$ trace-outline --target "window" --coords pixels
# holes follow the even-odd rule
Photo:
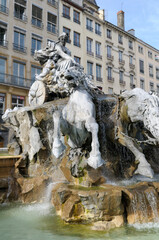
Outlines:
[[[12,95],[12,109],[15,107],[23,107],[24,106],[24,102],[25,98],[22,96],[18,96]]]
[[[123,60],[123,52],[121,51],[119,51],[119,62],[122,62]]]
[[[57,2],[54,0],[47,0],[47,2],[53,6],[57,7]]]
[[[66,19],[70,19],[70,8],[65,5],[63,5],[63,17],[68,18]]]
[[[130,55],[129,58],[129,64],[133,64],[133,56]]]
[[[0,82],[5,82],[6,66],[6,59],[2,58],[0,58]]]
[[[130,86],[133,87],[134,87],[134,77],[131,73],[130,75]]]
[[[8,43],[6,40],[7,30],[7,24],[1,23],[0,21],[0,46],[2,46],[7,47]]]
[[[102,69],[101,65],[97,64],[96,65],[96,80],[98,81],[102,81],[101,72],[101,67]]]
[[[80,34],[76,32],[74,32],[74,45],[78,47],[80,47]]]
[[[97,42],[96,43],[95,47],[96,45],[96,57],[101,58],[102,58],[101,53],[101,43]]]
[[[41,72],[42,68],[41,68],[37,66],[31,66],[31,78],[32,84],[35,80],[35,75],[38,74],[38,76]]]
[[[95,33],[101,36],[101,25],[97,23],[95,23]]]
[[[112,80],[112,67],[109,67],[108,65],[108,80]]]
[[[25,67],[25,64],[23,63],[18,62],[14,61],[13,64],[13,77],[14,75],[13,82],[14,80],[13,84],[20,86],[23,86],[24,84]]]
[[[112,34],[110,29],[107,29],[107,38],[112,39]]]
[[[92,39],[88,38],[87,39],[87,53],[91,55],[93,55],[92,49],[93,41]]]
[[[153,77],[153,67],[150,63],[149,65],[149,76],[152,77]]]
[[[63,32],[65,32],[67,34],[68,38],[67,39],[67,43],[71,43],[70,34],[71,30],[65,27],[63,27]]]
[[[47,17],[47,31],[48,31],[55,34],[57,33],[56,29],[56,25],[57,17],[54,15],[48,12]]]
[[[76,23],[80,24],[80,13],[75,10],[73,12],[73,17],[75,23],[76,21]]]
[[[32,34],[32,43],[31,54],[34,55],[35,50],[40,50],[41,49],[42,37],[41,37],[37,35]]]
[[[152,59],[152,52],[148,51],[148,57]]]
[[[133,44],[132,40],[129,40],[129,48],[132,49],[133,49]]]
[[[87,74],[93,76],[93,63],[91,62],[87,62]]]
[[[142,54],[143,54],[143,47],[139,45],[138,48],[138,52]]]
[[[157,92],[159,95],[159,85],[155,86],[157,87]]]
[[[26,5],[27,1],[25,0],[15,0],[14,7],[14,17],[15,17],[24,21],[27,21],[26,12]]]
[[[120,33],[118,36],[118,42],[121,44],[123,44],[123,37]]]
[[[0,0],[0,12],[7,13],[8,15],[8,8],[6,7],[7,5],[7,0]]]
[[[108,94],[113,94],[113,88],[109,87],[108,88]]]
[[[37,27],[42,28],[43,27],[42,20],[42,9],[34,5],[32,5],[32,24]]]
[[[26,52],[25,41],[25,34],[21,32],[19,32],[16,30],[14,30],[14,38],[13,49],[21,52]]]
[[[1,93],[0,94],[0,117],[4,114],[5,108],[5,94]]]
[[[93,31],[93,26],[92,28],[93,24],[93,21],[91,19],[87,18],[86,21],[86,27],[89,31]]]
[[[76,63],[80,64],[81,60],[81,58],[76,56],[74,56],[74,61],[75,59]]]
[[[111,46],[107,45],[107,57],[111,58]]]
[[[156,79],[159,79],[159,68],[156,68]]]
[[[143,60],[139,60],[139,63],[140,73],[144,73],[144,61]]]
[[[154,83],[152,82],[150,82],[150,91],[154,91]]]
[[[123,71],[119,71],[119,82],[122,83],[123,81]]]
[[[145,85],[144,79],[140,79],[140,88],[144,89],[145,88],[144,84]]]

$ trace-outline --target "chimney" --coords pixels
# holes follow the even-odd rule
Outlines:
[[[133,34],[131,35],[135,36],[135,30],[134,29],[130,29],[129,31],[128,29],[128,33]]]
[[[124,11],[120,10],[122,11],[117,12],[117,26],[122,29],[125,30],[124,17]]]

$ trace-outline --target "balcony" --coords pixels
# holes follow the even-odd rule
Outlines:
[[[27,22],[27,16],[24,14],[19,13],[21,12],[14,12],[14,17],[21,20],[25,22]]]
[[[112,54],[107,54],[107,59],[113,61],[114,60],[114,56],[110,55]]]
[[[64,18],[70,19],[70,16],[67,14],[64,13],[62,14]]]
[[[9,13],[9,9],[5,6],[0,4],[0,12],[2,12],[8,14]]]
[[[74,46],[81,47],[81,44],[78,42],[74,41]]]
[[[8,46],[8,41],[4,40],[0,40],[0,46],[2,46],[7,48]]]
[[[13,50],[20,51],[18,52],[26,53],[27,48],[22,45],[20,45],[13,43]]]
[[[136,65],[129,63],[129,67],[132,69],[136,68],[135,67],[135,66]]]
[[[101,55],[96,53],[96,57],[100,59],[102,59],[102,56]]]
[[[93,28],[91,26],[87,25],[86,26],[87,30],[88,30],[92,32],[93,32]]]
[[[125,64],[125,60],[121,59],[119,59],[119,64],[124,65]]]
[[[73,21],[78,24],[80,24],[80,21],[78,19],[74,18]]]
[[[57,1],[53,0],[47,0],[48,4],[49,4],[54,7],[57,8],[58,6],[58,5]]]
[[[87,54],[91,56],[94,56],[94,53],[91,51],[87,50]]]
[[[100,36],[101,36],[101,31],[100,31],[96,29],[95,28],[95,33]]]
[[[41,19],[39,19],[32,17],[31,23],[33,23],[31,24],[41,29],[43,28],[43,24]]]
[[[120,85],[125,86],[126,84],[126,82],[122,80],[119,81]]]
[[[29,79],[19,77],[7,74],[4,74],[0,73],[0,84],[8,85],[11,86],[15,86],[29,89],[32,83],[33,82]]]
[[[101,82],[102,82],[102,78],[100,77],[96,77],[96,81]]]
[[[57,34],[57,30],[56,25],[49,23],[47,25],[47,31],[53,33],[53,34]]]
[[[109,82],[114,83],[114,78],[110,77],[112,76],[107,76],[108,83]]]

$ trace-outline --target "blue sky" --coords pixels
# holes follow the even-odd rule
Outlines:
[[[105,9],[106,20],[116,25],[117,25],[117,12],[122,9],[125,13],[125,29],[126,31],[130,29],[135,29],[135,33],[136,37],[137,37],[156,48],[159,49],[159,0],[150,0],[152,1],[146,0],[96,0],[97,3],[100,8],[101,9]]]

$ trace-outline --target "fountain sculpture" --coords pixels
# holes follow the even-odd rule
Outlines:
[[[159,186],[158,182],[139,183],[134,186],[113,186],[106,183],[110,180],[130,179],[134,175],[139,174],[152,179],[155,173],[159,173],[158,158],[159,127],[158,123],[159,115],[159,98],[154,94],[150,94],[139,88],[122,92],[120,96],[106,95],[93,85],[91,77],[84,73],[82,66],[75,62],[66,46],[67,35],[63,33],[59,38],[59,42],[53,43],[49,42],[46,48],[35,52],[35,59],[44,65],[42,73],[36,76],[36,80],[31,87],[29,93],[29,99],[30,107],[9,110],[2,116],[14,131],[10,145],[10,152],[22,155],[15,167],[14,179],[18,183],[19,197],[23,202],[30,202],[42,199],[41,190],[50,182],[59,182],[53,190],[52,201],[59,215],[67,222],[77,221],[94,222],[93,229],[107,229],[111,227],[120,226],[126,221],[133,223],[137,221],[152,221],[154,210],[150,204],[150,196],[155,202],[154,206],[158,209],[159,200],[158,196]],[[138,201],[134,203],[134,199],[140,198],[140,193],[148,209],[147,219],[136,216],[133,209],[138,209]]]

